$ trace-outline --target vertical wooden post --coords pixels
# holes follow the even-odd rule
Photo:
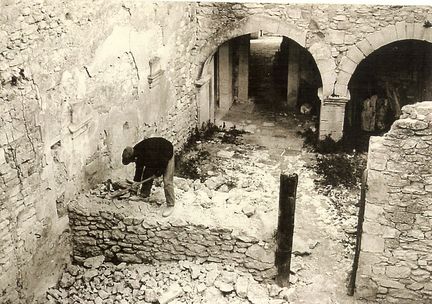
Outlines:
[[[279,210],[277,233],[276,237],[277,239],[277,247],[275,257],[275,265],[277,269],[276,283],[281,287],[289,287],[289,282],[291,257],[294,229],[295,207],[298,178],[298,174],[286,175],[281,174],[280,179]]]
[[[363,230],[363,226],[365,207],[366,196],[367,184],[367,170],[364,170],[362,178],[361,189],[360,201],[357,229],[355,254],[354,257],[353,266],[350,277],[347,294],[351,296],[354,296],[356,276],[358,267],[359,258],[361,247],[361,239]]]

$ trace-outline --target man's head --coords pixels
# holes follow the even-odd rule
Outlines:
[[[124,165],[128,165],[130,163],[134,161],[134,151],[132,147],[128,146],[123,150],[122,157],[122,162]]]

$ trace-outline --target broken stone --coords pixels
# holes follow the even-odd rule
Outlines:
[[[99,290],[98,294],[101,299],[107,299],[110,295],[109,293],[104,290]]]
[[[268,293],[267,289],[263,287],[259,284],[254,281],[250,283],[247,294],[247,297],[250,302],[254,304],[261,304],[268,303]]]
[[[206,280],[206,285],[209,286],[213,285],[216,279],[219,275],[219,272],[217,270],[213,269],[207,273]]]
[[[104,302],[102,298],[98,296],[98,297],[95,298],[94,303],[95,304],[103,304]]]
[[[190,267],[191,275],[192,279],[197,279],[201,273],[201,267],[199,265],[193,264]]]
[[[275,297],[279,295],[279,294],[282,290],[282,288],[275,284],[271,284],[268,289],[269,289],[269,294],[271,297]]]
[[[84,261],[84,267],[88,268],[92,268],[96,269],[100,267],[104,261],[105,259],[106,258],[102,255],[97,256],[88,258]]]
[[[75,278],[67,272],[66,272],[64,273],[63,273],[62,277],[59,283],[59,285],[63,288],[68,288],[74,284],[75,282]]]
[[[157,294],[155,290],[151,289],[147,288],[149,289],[145,289],[145,294],[144,299],[145,301],[150,303],[154,303],[158,301]]]
[[[97,276],[98,275],[98,271],[97,270],[92,268],[93,269],[86,270],[84,273],[83,277],[85,281],[90,281],[92,278]]]
[[[233,285],[230,283],[223,282],[221,281],[216,281],[215,284],[216,287],[221,291],[225,293],[227,293],[233,291],[234,289]]]
[[[204,293],[203,296],[202,303],[213,303],[224,304],[228,304],[228,303],[227,299],[225,299],[221,291],[218,289],[212,286],[208,288],[207,288]]]
[[[234,151],[230,151],[222,150],[217,153],[218,158],[219,157],[224,158],[232,158],[235,152]]]
[[[256,209],[255,207],[250,205],[247,205],[242,208],[242,211],[246,216],[250,217],[255,214]]]
[[[229,187],[225,184],[223,185],[220,187],[219,187],[218,191],[226,193],[229,192]]]
[[[183,294],[183,290],[178,283],[175,283],[171,285],[166,292],[161,295],[158,299],[159,304],[164,304],[168,303],[174,299],[182,295]]]
[[[236,292],[238,296],[242,298],[246,298],[248,290],[249,283],[249,279],[247,277],[243,276],[239,276],[236,282],[235,287]]]

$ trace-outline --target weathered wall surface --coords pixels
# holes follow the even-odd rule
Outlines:
[[[191,260],[198,258],[204,261],[230,264],[249,272],[259,281],[273,278],[277,272],[274,266],[274,248],[266,242],[225,227],[212,227],[186,221],[177,217],[171,217],[167,219],[155,216],[145,212],[132,212],[124,209],[114,213],[111,207],[83,207],[78,204],[72,204],[69,209],[70,222],[73,233],[73,258],[79,262],[83,262],[87,258],[103,254],[108,261],[132,263],[148,263],[154,261],[168,261]],[[129,210],[137,207],[131,203]]]
[[[403,106],[401,118],[394,123],[390,131],[383,137],[372,137],[368,158],[368,187],[363,235],[357,286],[357,293],[359,297],[379,300],[385,303],[428,303],[432,301],[432,171],[432,101]]]
[[[194,3],[156,3],[129,1],[23,1],[7,0],[0,3],[0,185],[0,295],[0,303],[29,303],[31,294],[45,281],[35,277],[35,272],[42,277],[48,273],[55,273],[68,256],[67,241],[63,232],[67,226],[64,206],[77,190],[108,176],[112,170],[119,169],[121,149],[140,140],[145,135],[162,135],[171,139],[179,147],[196,121],[192,74],[197,73],[193,66],[190,52],[196,31],[194,24]],[[50,269],[45,261],[59,258]],[[51,253],[64,245],[63,254]],[[150,89],[149,75],[152,81]]]

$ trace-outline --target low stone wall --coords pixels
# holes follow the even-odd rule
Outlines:
[[[183,220],[174,214],[167,219],[158,216],[158,208],[137,202],[131,201],[127,202],[121,202],[122,206],[118,211],[113,211],[112,205],[100,204],[87,208],[74,204],[70,205],[69,210],[70,224],[73,236],[73,256],[76,262],[80,262],[89,257],[100,255],[104,255],[106,260],[115,262],[138,263],[149,263],[156,261],[189,260],[199,259],[205,262],[214,262],[231,264],[242,270],[248,271],[259,281],[271,279],[275,276],[276,272],[274,265],[274,249],[270,242],[266,242],[244,234],[235,229],[206,225]]]
[[[432,101],[403,107],[401,118],[394,123],[390,131],[383,137],[371,137],[368,159],[368,190],[366,198],[365,217],[357,285],[357,296],[385,303],[432,303],[432,164]]]

